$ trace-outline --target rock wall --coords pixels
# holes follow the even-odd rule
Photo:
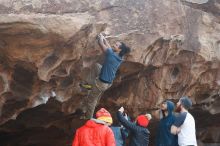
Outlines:
[[[89,0],[58,0],[54,1],[48,0],[22,0],[18,1],[10,0],[0,0],[0,107],[1,139],[4,139],[1,145],[32,145],[65,145],[64,141],[71,141],[73,132],[83,122],[78,119],[80,113],[77,109],[83,108],[82,100],[86,95],[79,86],[79,83],[88,78],[93,64],[102,61],[102,54],[95,40],[96,35],[104,30],[112,44],[117,40],[125,42],[132,48],[132,52],[127,56],[118,73],[113,85],[104,95],[99,105],[108,108],[113,114],[119,106],[124,105],[133,118],[141,112],[154,112],[162,100],[169,99],[176,101],[183,95],[188,95],[193,101],[194,105],[192,111],[196,118],[198,139],[203,143],[219,142],[220,138],[216,132],[211,132],[213,128],[219,129],[220,99],[220,41],[219,37],[220,27],[220,2],[215,0],[156,0],[152,1],[148,0],[111,0],[107,1]],[[59,140],[53,141],[47,138],[49,132],[52,137],[63,137]],[[17,135],[23,133],[23,139],[18,139]],[[45,130],[44,138],[39,136]],[[154,123],[150,129],[154,130]],[[213,125],[210,121],[216,121]],[[28,137],[29,141],[24,140]]]

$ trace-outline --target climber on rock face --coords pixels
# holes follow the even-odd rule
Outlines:
[[[123,42],[117,42],[111,47],[108,42],[102,34],[99,34],[97,40],[98,38],[98,43],[103,52],[105,57],[104,62],[102,65],[99,75],[99,80],[103,83],[107,83],[105,84],[111,85],[115,77],[116,73],[119,68],[119,67],[122,62],[122,57],[128,53],[130,52],[130,48],[126,46]]]
[[[103,52],[104,56],[104,61],[102,65],[97,63],[92,67],[92,73],[90,73],[90,81],[87,82],[90,84],[84,84],[80,86],[82,87],[91,90],[88,95],[88,96],[84,102],[85,105],[82,105],[87,109],[82,109],[85,113],[85,118],[92,118],[95,108],[103,92],[110,88],[114,79],[115,79],[116,73],[120,66],[123,60],[123,56],[129,53],[130,52],[130,48],[126,46],[123,42],[117,42],[111,47],[109,43],[103,34],[100,34],[97,36],[97,40],[100,47]]]

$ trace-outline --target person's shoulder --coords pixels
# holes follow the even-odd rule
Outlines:
[[[187,115],[190,119],[194,120],[194,118],[192,114],[188,112]]]
[[[149,135],[150,134],[150,130],[149,132],[148,128],[143,127],[139,126],[137,126],[137,131],[138,133],[147,134]]]
[[[187,115],[187,112],[182,112],[184,113],[180,113],[175,116],[175,120],[177,121],[181,120],[179,121],[184,121]]]
[[[114,129],[120,129],[118,130],[123,129],[121,127],[117,126],[112,126],[109,128]]]
[[[111,130],[111,129],[108,125],[102,124],[98,124],[97,127],[94,128],[98,130],[98,131],[102,131]]]
[[[114,53],[114,52],[112,48],[107,48],[105,52],[108,53]]]
[[[182,125],[184,122],[186,118],[187,112],[182,112],[184,113],[180,113],[175,116],[174,125],[178,127]]]
[[[108,48],[105,50],[105,54],[113,55],[114,53],[114,52],[113,48]]]
[[[176,112],[175,117],[180,118],[178,117],[183,117],[187,115],[187,112],[180,112],[182,113],[177,113]]]
[[[85,131],[89,128],[85,125],[82,126],[75,131],[78,133],[84,133],[84,131]]]
[[[135,125],[135,126],[137,130],[137,131],[148,132],[150,131],[146,128],[138,125]]]

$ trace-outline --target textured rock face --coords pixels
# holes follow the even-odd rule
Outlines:
[[[202,143],[220,142],[220,137],[210,129],[219,129],[220,97],[220,41],[219,37],[220,31],[220,2],[213,0],[181,0],[173,1],[161,0],[147,1],[143,0],[133,1],[112,0],[108,1],[86,0],[81,1],[69,0],[60,1],[26,0],[17,1],[9,0],[0,0],[0,101],[1,145],[63,145],[70,145],[74,129],[83,123],[78,118],[80,114],[79,109],[83,107],[80,101],[87,96],[79,87],[79,83],[89,77],[90,71],[94,63],[102,61],[102,55],[95,41],[96,35],[103,30],[109,37],[112,44],[117,40],[123,41],[133,49],[130,55],[126,57],[119,71],[112,87],[104,94],[99,106],[107,107],[113,114],[121,104],[126,107],[130,114],[134,117],[141,112],[154,111],[162,100],[169,99],[176,101],[183,95],[187,95],[193,100],[194,106],[192,111],[196,119],[198,130],[197,135]],[[61,138],[50,141],[48,135]],[[23,133],[22,139],[16,138]],[[152,131],[156,130],[151,126]]]

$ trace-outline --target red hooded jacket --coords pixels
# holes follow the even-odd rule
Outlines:
[[[113,132],[112,131],[108,126],[103,124],[102,122],[98,122],[95,120],[88,120],[85,125],[78,129],[76,132],[74,140],[72,144],[72,146],[116,146]]]

